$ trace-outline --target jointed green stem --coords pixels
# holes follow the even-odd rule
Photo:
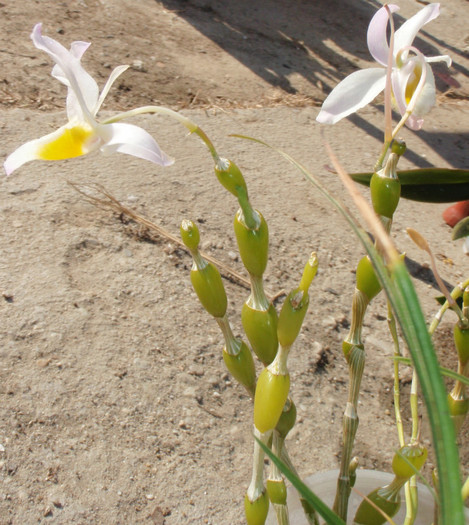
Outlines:
[[[248,498],[252,502],[256,501],[265,491],[263,474],[264,468],[264,452],[255,439],[254,443],[253,464],[251,481],[247,493]],[[262,434],[254,426],[254,435],[266,445],[272,432],[270,431]]]
[[[246,302],[251,308],[258,310],[268,310],[270,306],[270,302],[265,294],[263,283],[263,277],[250,274],[251,290],[251,294]]]
[[[445,301],[445,302],[435,316],[429,328],[429,333],[431,337],[441,321],[444,314],[450,307],[449,301]],[[458,284],[453,290],[450,295],[455,300],[462,296],[466,287],[469,286],[469,278],[463,282]]]
[[[399,369],[399,364],[396,359],[394,362],[394,401],[396,425],[398,434],[399,443],[400,447],[404,446],[405,444],[404,432],[400,407]],[[394,352],[394,356],[401,356],[395,318],[391,306],[388,301],[388,326],[393,340]]]
[[[288,508],[286,503],[274,503],[274,508],[277,518],[278,525],[289,525],[289,517]],[[284,441],[277,432],[274,431],[273,435],[272,446],[272,451],[277,457],[281,457]],[[280,482],[283,482],[283,478],[280,471],[275,463],[271,462],[269,480]]]
[[[260,219],[259,215],[256,210],[252,207],[249,201],[247,193],[245,189],[239,186],[238,191],[238,199],[242,212],[244,220],[245,225],[251,230],[255,230],[259,228],[260,223]]]
[[[241,347],[241,340],[237,339],[234,335],[231,328],[230,324],[226,315],[222,317],[215,318],[223,334],[225,341],[225,347],[228,354],[233,356],[238,355]]]

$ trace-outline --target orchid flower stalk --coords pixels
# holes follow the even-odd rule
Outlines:
[[[55,40],[42,34],[42,24],[37,24],[34,28],[31,37],[35,46],[49,55],[56,62],[51,75],[65,85],[68,89],[66,105],[67,109],[68,123],[51,133],[25,143],[8,156],[4,164],[7,176],[27,162],[38,159],[47,161],[60,160],[82,156],[99,149],[106,154],[117,152],[129,154],[166,167],[174,161],[163,152],[150,134],[138,126],[126,123],[102,123],[97,120],[96,116],[113,83],[129,66],[119,66],[113,70],[101,93],[96,82],[84,69],[81,64],[81,59],[90,44],[82,41],[73,42],[69,51]]]
[[[327,97],[317,117],[318,122],[333,124],[369,104],[386,88],[386,69],[388,65],[389,55],[392,49],[391,82],[393,99],[407,126],[417,131],[423,126],[423,116],[436,104],[435,80],[429,64],[433,62],[445,62],[449,68],[452,59],[447,55],[427,57],[413,48],[413,42],[420,29],[429,22],[439,16],[440,4],[433,3],[426,6],[402,25],[394,34],[394,42],[390,47],[387,36],[387,28],[390,15],[399,9],[398,5],[389,4],[378,10],[369,24],[367,36],[368,47],[371,55],[383,67],[366,69],[354,72],[339,83]]]

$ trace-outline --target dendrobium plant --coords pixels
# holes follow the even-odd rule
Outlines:
[[[439,15],[440,4],[434,3],[426,6],[402,25],[394,34],[394,43],[391,56],[387,34],[387,30],[390,14],[399,10],[397,5],[390,4],[379,9],[370,22],[367,34],[367,42],[370,53],[376,61],[384,67],[366,69],[354,72],[338,84],[326,99],[317,118],[318,122],[333,124],[370,103],[385,89],[388,60],[392,60],[391,82],[394,101],[402,116],[407,115],[406,126],[418,131],[423,125],[423,116],[435,105],[436,99],[434,77],[429,63],[442,61],[451,66],[451,58],[447,55],[432,57],[426,57],[413,46],[413,41],[421,28]]]
[[[51,75],[68,87],[67,104],[68,123],[54,132],[24,144],[14,151],[5,161],[4,166],[7,176],[25,163],[35,159],[50,160],[61,160],[81,156],[98,149],[105,153],[121,152],[141,158],[163,166],[172,164],[172,159],[162,151],[152,136],[140,127],[125,123],[101,123],[96,120],[96,116],[106,96],[115,81],[129,66],[119,66],[114,69],[100,95],[97,83],[83,68],[80,61],[90,44],[82,41],[73,42],[69,51],[52,38],[42,35],[42,25],[38,24],[34,27],[31,37],[35,46],[46,53],[56,62]]]

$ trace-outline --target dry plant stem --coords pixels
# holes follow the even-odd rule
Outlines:
[[[361,339],[361,334],[364,316],[369,302],[366,296],[359,290],[355,288],[352,307],[352,319],[350,331],[344,342],[344,352],[349,368],[349,393],[343,420],[343,438],[340,467],[336,494],[333,509],[343,520],[347,521],[347,514],[348,502],[351,489],[349,472],[354,442],[358,425],[358,413],[357,415],[359,391],[365,363],[365,351]]]
[[[111,209],[117,213],[122,214],[161,236],[169,240],[187,253],[190,252],[180,239],[161,227],[137,213],[132,209],[125,206],[101,185],[96,183],[91,183],[79,184],[68,181],[68,183],[79,193],[84,196],[87,201],[96,206],[100,206]],[[250,290],[250,281],[246,279],[240,274],[219,260],[204,252],[200,252],[205,259],[220,268],[222,274],[227,278]],[[274,301],[286,293],[282,290],[276,294],[266,294],[269,300]],[[91,195],[88,191],[93,191],[104,196],[106,198],[101,198]]]
[[[460,321],[464,322],[465,318],[460,308],[449,292],[439,274],[437,267],[435,258],[429,245],[425,238],[417,231],[411,228],[407,228],[406,230],[408,234],[417,246],[424,251],[430,256],[431,268],[440,290],[444,295],[450,306],[458,316]]]

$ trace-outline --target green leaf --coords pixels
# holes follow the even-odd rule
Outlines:
[[[462,383],[469,386],[469,378],[458,373],[450,369],[441,366],[439,367],[441,374],[454,380],[460,381]],[[412,366],[412,362],[410,358],[408,358],[401,356],[394,356],[391,358],[405,365]]]
[[[469,170],[446,169],[440,168],[422,168],[424,169],[404,170],[397,172],[401,185],[401,197],[415,201],[439,203],[462,201],[469,200]],[[372,173],[358,173],[349,175],[354,181],[363,185],[369,186],[372,175]]]
[[[259,439],[255,438],[266,454],[292,484],[303,498],[325,519],[328,525],[345,525],[345,522],[338,516],[299,479],[264,443],[262,443]]]
[[[469,236],[469,217],[465,217],[456,224],[453,229],[452,235],[452,239],[455,240],[468,236]]]

